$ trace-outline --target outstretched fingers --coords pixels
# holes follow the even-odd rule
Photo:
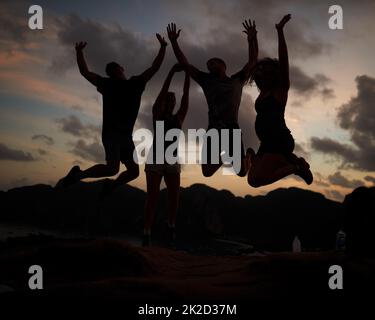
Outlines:
[[[175,40],[179,37],[181,30],[180,28],[177,32],[177,28],[175,23],[170,23],[169,25],[168,23],[167,30],[168,36],[170,40]]]
[[[247,19],[249,20],[245,20],[242,24],[245,30],[242,31],[247,35],[249,40],[253,39],[255,36],[257,32],[256,27],[255,20]]]
[[[157,32],[156,36],[161,46],[167,46],[167,43],[164,37],[163,37],[158,33]]]
[[[77,50],[81,50],[85,48],[87,44],[87,42],[82,42],[82,41],[80,42],[76,42],[75,45],[75,49]]]

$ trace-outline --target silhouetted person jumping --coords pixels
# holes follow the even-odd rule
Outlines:
[[[157,140],[155,136],[156,130],[156,121],[164,121],[164,134],[171,129],[181,129],[188,110],[190,80],[189,75],[185,73],[183,93],[179,110],[174,115],[173,113],[176,102],[175,93],[168,91],[174,74],[183,70],[182,65],[176,64],[171,68],[160,92],[153,106],[152,112],[153,116],[154,136],[153,148],[151,149],[152,163],[147,163],[145,167],[147,186],[147,195],[144,212],[144,225],[143,246],[150,246],[151,228],[159,194],[161,180],[164,176],[164,180],[167,188],[167,213],[168,217],[167,224],[167,240],[169,245],[174,246],[176,234],[175,228],[177,209],[178,209],[180,189],[180,175],[181,169],[179,163],[170,164],[166,162],[165,155],[165,150],[176,141],[165,141],[163,153],[164,157],[164,163],[160,164],[156,163],[156,153],[155,148]]]
[[[284,116],[290,84],[289,77],[289,70],[288,53],[283,31],[284,26],[292,17],[288,14],[276,25],[278,36],[278,43],[279,59],[265,58],[256,63],[252,76],[250,80],[255,82],[260,92],[258,97],[255,102],[255,107],[257,114],[255,125],[256,133],[261,143],[256,155],[252,157],[250,169],[248,175],[248,182],[251,187],[259,187],[273,183],[291,174],[295,174],[301,177],[308,184],[312,183],[313,177],[308,164],[303,158],[299,158],[293,153],[294,147],[294,140],[289,130],[286,125]]]
[[[207,131],[211,129],[217,129],[220,135],[221,129],[229,129],[229,150],[223,150],[221,147],[221,138],[217,156],[218,163],[212,162],[211,153],[212,146],[207,134],[207,145],[203,148],[203,152],[207,151],[207,163],[202,163],[202,172],[204,176],[209,177],[213,175],[222,165],[222,161],[220,155],[223,151],[232,156],[231,151],[233,148],[233,129],[239,129],[238,120],[238,112],[241,100],[243,87],[250,77],[251,71],[257,60],[256,30],[254,22],[253,26],[250,21],[243,23],[248,40],[249,52],[248,61],[240,71],[228,77],[226,73],[226,64],[221,58],[212,58],[207,61],[207,65],[208,73],[201,71],[189,63],[187,59],[181,50],[177,41],[181,30],[177,31],[174,23],[169,24],[167,28],[168,36],[170,40],[175,54],[178,61],[182,64],[189,74],[202,88],[207,101],[209,122]],[[250,157],[252,152],[249,148],[247,153],[245,153],[242,141],[241,142],[241,169],[237,174],[240,176],[246,176],[250,162]]]
[[[97,164],[85,170],[81,170],[79,166],[74,166],[67,175],[57,184],[66,187],[75,183],[82,179],[89,178],[94,178],[107,177],[116,175],[119,171],[120,162],[124,164],[127,170],[121,173],[115,181],[107,180],[103,192],[107,193],[120,185],[125,184],[135,179],[139,176],[139,167],[137,161],[134,160],[133,155],[135,147],[132,138],[132,132],[138,113],[140,107],[141,97],[147,83],[159,69],[164,59],[167,43],[159,34],[155,34],[160,44],[160,49],[151,67],[139,75],[127,79],[124,73],[124,68],[116,62],[111,62],[106,65],[106,73],[109,77],[103,77],[88,70],[83,54],[83,50],[86,46],[86,42],[77,43],[75,47],[77,56],[77,61],[80,73],[91,83],[92,83],[103,96],[103,113],[102,140],[105,151],[106,159],[106,164]]]

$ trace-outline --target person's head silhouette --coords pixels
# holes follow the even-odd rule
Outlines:
[[[110,78],[119,79],[125,79],[124,69],[122,66],[115,62],[111,62],[106,65],[106,70],[105,68],[106,73]]]
[[[269,90],[276,87],[280,84],[280,65],[278,59],[264,58],[257,63],[254,68],[253,73],[251,77],[251,81],[254,81],[257,86],[260,90]]]
[[[226,73],[226,66],[225,62],[221,59],[216,57],[209,59],[206,64],[208,69],[210,73],[218,76],[227,74]]]

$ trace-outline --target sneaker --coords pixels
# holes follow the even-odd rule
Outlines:
[[[313,181],[313,176],[311,170],[310,172],[310,167],[308,163],[303,158],[299,158],[299,163],[296,165],[297,169],[296,175],[300,176],[309,186]]]
[[[150,234],[143,234],[142,242],[142,246],[145,247],[149,247],[151,244],[151,238]]]
[[[75,183],[79,181],[79,174],[82,172],[79,166],[77,165],[70,170],[68,174],[57,183],[56,187],[59,187],[66,188]]]

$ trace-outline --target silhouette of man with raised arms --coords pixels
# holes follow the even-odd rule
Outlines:
[[[103,111],[102,140],[105,151],[106,160],[106,164],[97,164],[85,170],[81,170],[79,166],[74,166],[66,176],[58,182],[58,186],[66,187],[82,179],[89,178],[96,178],[114,176],[119,172],[120,162],[124,164],[127,170],[121,173],[115,181],[107,180],[103,192],[108,193],[116,187],[120,185],[125,184],[135,179],[139,176],[139,167],[137,162],[133,158],[133,152],[135,148],[132,138],[132,132],[138,113],[140,107],[141,97],[147,83],[159,69],[165,56],[167,41],[157,33],[156,36],[160,44],[160,49],[151,67],[139,75],[126,78],[123,67],[115,62],[108,63],[105,70],[108,77],[103,77],[90,71],[87,66],[82,50],[86,47],[87,42],[80,42],[75,45],[79,70],[83,77],[93,84],[103,96]]]
[[[219,145],[217,157],[218,161],[212,161],[211,154],[212,145],[207,133],[206,145],[203,149],[203,152],[207,152],[207,163],[202,163],[202,172],[204,176],[209,177],[213,175],[222,165],[220,155],[223,151],[231,156],[231,149],[233,149],[233,130],[239,129],[238,120],[238,112],[241,100],[243,87],[249,79],[253,67],[257,61],[258,51],[255,22],[248,21],[243,22],[244,30],[247,36],[249,53],[248,60],[244,67],[238,72],[229,77],[226,73],[226,64],[222,59],[214,57],[208,60],[206,64],[209,72],[204,72],[190,64],[180,48],[177,40],[181,30],[177,31],[175,23],[169,24],[167,28],[168,35],[178,62],[183,66],[188,73],[202,88],[206,98],[208,106],[208,115],[209,119],[208,130],[213,129],[218,130],[219,136],[219,142],[221,145],[220,134],[222,129],[229,129],[229,150],[225,150]],[[242,177],[247,174],[250,164],[250,159],[254,152],[250,147],[245,155],[242,140],[241,143],[241,170],[236,174]]]

